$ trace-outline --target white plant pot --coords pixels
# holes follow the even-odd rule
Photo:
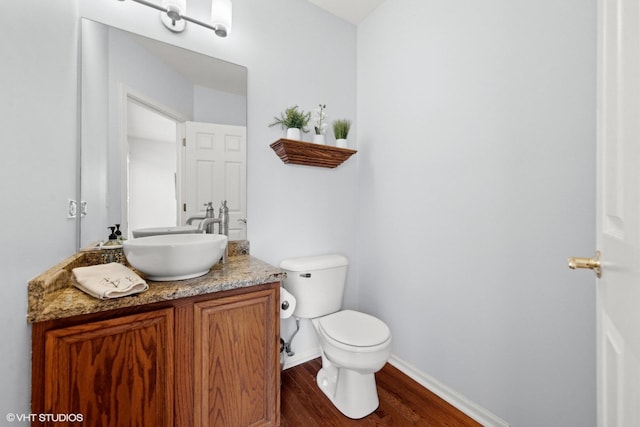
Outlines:
[[[286,135],[286,139],[295,140],[302,140],[301,134],[301,130],[297,128],[288,128],[287,131]]]
[[[336,142],[336,147],[343,148],[347,148],[348,144],[347,143],[347,139],[337,139]]]
[[[325,138],[323,134],[315,134],[313,140],[314,143],[324,145],[325,143]]]

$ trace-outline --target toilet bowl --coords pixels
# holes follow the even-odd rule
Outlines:
[[[380,370],[391,356],[391,335],[388,326],[378,319],[365,313],[349,310],[344,310],[311,321],[319,337],[323,355],[322,367],[317,376],[317,384],[336,407],[345,415],[351,418],[359,419],[373,412],[379,405],[374,373]]]
[[[321,342],[321,346],[327,356],[334,362],[345,368],[354,369],[365,373],[376,372],[382,368],[390,356],[391,344],[391,334],[386,324],[373,316],[352,310],[344,310],[319,318],[313,319],[312,323]]]
[[[309,318],[318,336],[322,353],[322,367],[317,375],[317,384],[338,410],[348,417],[356,419],[362,418],[375,411],[379,404],[374,374],[381,369],[390,357],[391,349],[391,334],[387,325],[379,319],[371,315],[352,310],[341,310],[342,300],[345,285],[348,262],[346,258],[340,255],[323,255],[325,256],[288,259],[281,262],[280,267],[287,271],[287,276],[283,281],[284,287],[296,297],[297,304],[293,315],[299,318]]]

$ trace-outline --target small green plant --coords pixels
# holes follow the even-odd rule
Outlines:
[[[335,139],[347,139],[348,134],[350,130],[351,124],[351,120],[341,119],[340,120],[336,120],[332,123]]]
[[[311,115],[310,111],[306,113],[302,110],[298,110],[298,105],[288,108],[281,114],[279,118],[274,116],[275,122],[269,125],[270,128],[277,125],[281,126],[283,130],[290,128],[297,128],[306,133],[309,131],[306,127],[310,121]]]

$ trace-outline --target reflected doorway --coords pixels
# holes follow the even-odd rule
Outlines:
[[[129,239],[133,237],[130,231],[141,228],[171,226],[179,225],[179,206],[181,183],[181,171],[179,170],[181,162],[180,142],[182,138],[183,126],[181,122],[159,108],[129,96],[127,100],[127,116],[126,139],[127,144],[126,173],[126,189],[123,193],[126,197],[125,206],[127,223],[122,225]]]
[[[126,97],[126,135],[124,135],[125,153],[122,182],[122,222],[121,229],[127,238],[133,238],[133,230],[145,228],[170,227],[184,225],[190,217],[204,217],[206,203],[212,202],[217,216],[221,202],[226,200],[229,211],[229,223],[228,230],[230,240],[246,240],[246,156],[247,142],[245,126],[186,121],[179,115],[147,99],[129,92]]]

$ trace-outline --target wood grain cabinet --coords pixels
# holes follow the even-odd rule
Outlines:
[[[33,324],[32,383],[32,414],[82,414],[84,426],[278,426],[280,419],[279,325],[279,283],[273,283],[239,290],[229,291],[109,312]]]
[[[172,426],[173,412],[173,309],[163,309],[157,311],[79,325],[48,331],[45,335],[44,413],[61,414],[82,414],[83,419],[93,425],[127,425],[129,419],[139,419],[157,426]]]

